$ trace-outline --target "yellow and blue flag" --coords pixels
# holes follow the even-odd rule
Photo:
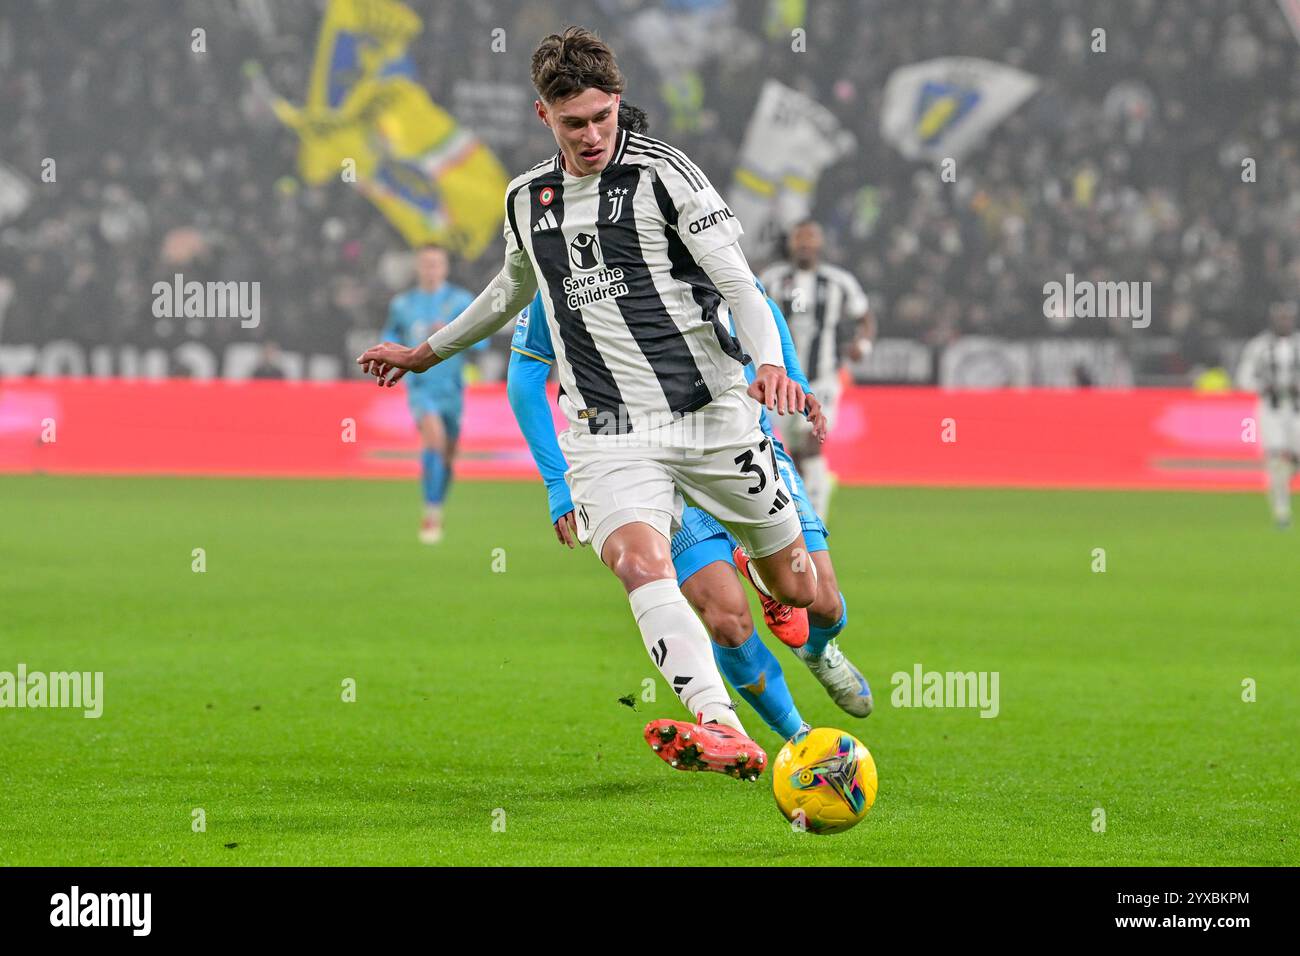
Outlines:
[[[1038,78],[1005,64],[970,57],[946,57],[907,65],[894,70],[886,83],[881,114],[881,134],[909,159],[928,160],[959,158],[983,141],[993,130],[1039,88]]]
[[[418,16],[396,0],[331,0],[322,25],[305,105],[299,109],[282,100],[274,104],[278,117],[300,135],[299,173],[308,183],[321,184],[336,176],[355,183],[412,246],[436,243],[474,260],[498,235],[503,213],[502,197],[508,178],[493,152],[435,102],[417,81],[407,46],[423,27]]]

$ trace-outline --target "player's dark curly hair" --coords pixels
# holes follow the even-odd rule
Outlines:
[[[589,88],[596,88],[610,94],[621,94],[624,88],[624,79],[611,48],[590,31],[582,27],[570,26],[561,34],[552,34],[543,39],[533,54],[531,64],[531,78],[539,97],[547,104],[560,102]]]
[[[640,108],[632,105],[625,101],[620,101],[617,125],[635,133],[648,134],[650,126],[647,114]]]

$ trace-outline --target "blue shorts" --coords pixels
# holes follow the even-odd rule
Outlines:
[[[688,505],[683,512],[681,528],[671,540],[671,553],[679,587],[694,574],[715,561],[723,561],[734,567],[732,552],[735,546],[734,540],[722,525],[708,513]]]
[[[455,441],[459,437],[463,412],[463,396],[459,393],[451,393],[426,389],[408,388],[408,405],[413,418],[417,425],[422,418],[429,415],[439,415],[442,419],[450,441]]]

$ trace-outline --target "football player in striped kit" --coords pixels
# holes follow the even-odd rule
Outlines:
[[[821,401],[829,429],[834,427],[840,390],[842,356],[855,361],[870,350],[874,327],[867,298],[856,278],[846,270],[820,261],[824,242],[821,226],[807,219],[793,226],[788,239],[789,259],[773,264],[760,274],[761,281],[787,318],[808,380]],[[814,509],[823,519],[827,517],[833,482],[820,445],[805,423],[792,416],[782,427],[782,437],[804,480]]]
[[[1268,496],[1274,520],[1280,529],[1289,528],[1291,520],[1291,483],[1300,461],[1300,337],[1297,333],[1297,304],[1293,301],[1273,303],[1269,311],[1269,329],[1247,342],[1239,362],[1238,383],[1241,388],[1258,393],[1258,438],[1263,446],[1269,486]]]
[[[414,349],[383,342],[357,359],[384,387],[409,371],[422,372],[505,326],[540,290],[562,392],[559,405],[570,425],[560,436],[581,544],[590,544],[624,586],[645,647],[696,722],[660,721],[661,754],[685,766],[755,779],[767,761],[762,749],[746,736],[714,660],[708,634],[678,585],[669,547],[688,496],[722,523],[746,550],[775,599],[805,608],[817,597],[816,567],[808,560],[800,519],[759,422],[760,405],[781,416],[805,411],[804,391],[787,375],[776,326],[739,245],[741,225],[698,167],[675,147],[616,125],[624,79],[608,46],[580,26],[544,38],[531,59],[537,116],[554,134],[558,153],[512,180],[506,190],[504,268],[459,318]],[[729,303],[738,335],[734,337],[718,317],[723,298]],[[748,387],[742,367],[751,360],[758,371]]]
[[[706,512],[687,506],[680,529],[671,541],[671,555],[679,586],[697,612],[714,642],[713,653],[723,675],[775,733],[788,740],[808,730],[790,692],[780,663],[759,638],[736,573],[737,566],[748,569],[748,561],[724,528]],[[819,597],[807,611],[783,605],[763,595],[759,582],[752,582],[761,595],[767,625],[806,665],[842,710],[858,718],[871,714],[873,697],[867,681],[833,641],[848,621],[828,552],[826,528],[812,511],[793,463],[772,433],[765,410],[760,415],[760,427],[773,440],[779,466],[799,510],[810,557],[818,566]],[[573,549],[576,539],[573,503],[564,477],[567,465],[557,442],[544,386],[555,357],[540,294],[518,319],[512,340],[507,389],[511,406],[547,488],[550,519],[559,541]],[[776,304],[768,300],[781,340],[787,371],[806,391],[809,418],[821,412],[804,376],[786,323]],[[649,132],[646,116],[625,101],[620,106],[620,125],[637,132]],[[834,633],[810,632],[808,613],[819,610],[838,621]],[[658,743],[654,723],[647,730],[652,746]]]

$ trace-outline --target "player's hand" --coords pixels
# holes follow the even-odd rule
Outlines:
[[[815,436],[819,442],[824,442],[828,433],[828,422],[820,402],[814,395],[806,394],[805,399],[806,416]]]
[[[863,337],[859,337],[851,342],[847,350],[848,358],[855,363],[860,361],[866,357],[871,353],[873,346],[870,339]]]
[[[363,371],[367,374],[376,376],[379,387],[391,387],[409,371],[422,372],[436,364],[428,344],[424,343],[415,348],[407,348],[397,343],[384,342],[365,351],[357,360]]]
[[[357,360],[364,373],[375,376],[379,387],[391,387],[407,373],[411,362],[410,350],[399,344],[391,342],[384,342],[365,351]]]
[[[574,512],[571,510],[555,521],[554,528],[558,541],[573,550],[577,545],[577,536]]]
[[[755,380],[748,388],[748,394],[765,407],[781,415],[785,415],[795,411],[801,412],[805,411],[805,396],[801,387],[788,377],[783,367],[767,364],[758,367]]]

